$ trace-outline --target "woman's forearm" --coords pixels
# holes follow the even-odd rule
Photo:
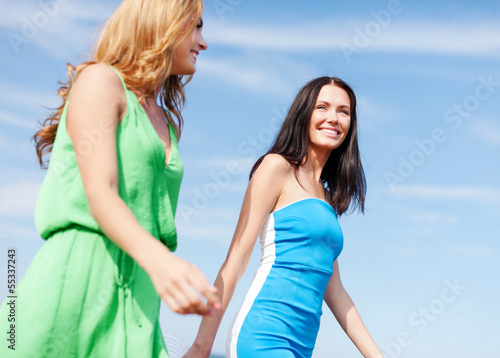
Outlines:
[[[93,188],[92,193],[87,193],[90,212],[106,236],[142,266],[147,260],[148,254],[159,244],[157,240],[139,224],[132,212],[113,188]]]
[[[343,329],[365,358],[378,358],[383,357],[363,322],[359,313],[350,297],[345,290],[341,290],[341,291],[331,296],[329,302],[327,302],[332,312]]]
[[[236,288],[238,282],[246,268],[245,262],[236,262],[237,260],[230,261],[226,261],[222,266],[216,279],[214,284],[218,290],[218,297],[221,303],[222,308],[211,315],[205,315],[202,320],[196,338],[190,351],[193,357],[209,357],[217,333],[225,312],[231,300]]]
[[[118,246],[133,258],[148,274],[158,294],[174,312],[182,314],[190,313],[205,314],[213,308],[216,312],[220,307],[213,288],[196,266],[172,254],[162,242],[154,237],[140,225],[129,208],[113,189],[104,188],[93,189],[91,195],[87,194],[91,213],[105,234]],[[201,299],[200,293],[208,300],[205,304]]]

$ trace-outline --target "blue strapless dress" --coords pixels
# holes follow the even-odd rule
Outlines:
[[[289,358],[300,358],[311,357],[320,325],[320,319],[324,294],[332,273],[334,262],[343,249],[343,235],[334,210],[326,201],[315,198],[308,198],[293,203],[270,214],[260,234],[262,255],[261,262],[244,301],[230,329],[226,346],[228,358]]]

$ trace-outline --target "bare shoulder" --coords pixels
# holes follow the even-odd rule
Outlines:
[[[267,154],[263,159],[261,163],[256,172],[264,172],[269,175],[276,176],[286,176],[292,172],[292,168],[289,162],[282,156],[278,154]]]
[[[90,81],[101,84],[114,85],[118,85],[122,87],[121,81],[119,77],[115,71],[108,65],[103,63],[96,63],[88,66],[83,69],[79,75],[77,81],[84,82]]]
[[[125,98],[123,86],[120,78],[114,70],[109,65],[101,63],[97,63],[88,66],[81,71],[74,84],[73,92],[82,93],[87,93],[96,96],[105,96],[106,99],[113,98],[118,99],[121,97]]]
[[[114,111],[122,112],[126,105],[126,98],[124,89],[120,78],[114,70],[108,64],[98,63],[87,66],[80,72],[73,86],[71,96],[71,101],[69,101],[88,108],[89,104],[96,107],[104,106]],[[70,102],[70,108],[73,106]]]
[[[249,206],[252,208],[259,208],[262,219],[271,212],[292,174],[292,167],[285,158],[278,154],[268,154],[261,160],[260,164],[251,179],[248,187],[245,201],[250,200],[254,204]]]

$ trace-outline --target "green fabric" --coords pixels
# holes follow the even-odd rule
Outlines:
[[[160,300],[146,272],[133,260],[104,235],[90,214],[72,144],[66,129],[66,105],[59,125],[47,174],[40,192],[36,209],[36,225],[42,237],[47,240],[35,257],[16,291],[16,351],[9,349],[5,338],[0,346],[0,357],[95,358],[123,357],[136,358],[168,358],[167,352],[159,323]],[[167,245],[173,251],[177,246],[174,217],[183,169],[179,156],[175,132],[170,125],[171,155],[165,168],[165,150],[149,119],[133,93],[125,88],[127,99],[127,112],[120,124],[117,133],[117,144],[119,175],[119,193],[144,228]],[[11,329],[7,318],[10,310],[8,297],[0,308],[0,329],[4,334]],[[79,150],[92,150],[92,144],[99,140],[99,133],[88,133],[89,146]]]
[[[127,111],[118,128],[117,135],[117,150],[119,174],[119,188],[121,197],[132,211],[141,225],[154,236],[161,239],[173,252],[177,245],[174,218],[183,170],[178,151],[177,141],[174,128],[170,125],[171,153],[167,167],[165,169],[165,149],[154,128],[134,93],[128,90],[124,84],[127,100]],[[50,161],[49,168],[38,198],[35,214],[35,224],[41,236],[46,239],[55,231],[75,224],[98,232],[102,232],[90,213],[72,142],[67,132],[66,120],[67,104],[66,105],[58,129]],[[104,125],[98,130],[84,134],[88,141],[83,142],[78,149],[83,155],[91,151],[106,129]]]

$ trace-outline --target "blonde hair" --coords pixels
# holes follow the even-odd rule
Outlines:
[[[203,9],[203,4],[201,0],[124,0],[109,19],[103,26],[98,39],[90,55],[89,61],[82,63],[75,67],[70,64],[67,65],[68,82],[62,83],[57,94],[62,98],[63,102],[50,116],[43,121],[42,127],[33,137],[40,165],[44,167],[43,156],[51,152],[60,119],[72,85],[81,71],[89,65],[95,63],[104,63],[112,66],[120,72],[128,89],[132,90],[141,89],[142,97],[152,97],[156,89],[161,88],[161,104],[169,110],[177,119],[178,123],[174,122],[173,118],[167,119],[174,125],[178,137],[180,137],[183,121],[180,110],[185,101],[184,87],[190,80],[192,76],[188,76],[187,80],[183,82],[184,76],[176,75],[169,75],[173,62],[174,50],[181,41],[186,38],[201,16]]]

